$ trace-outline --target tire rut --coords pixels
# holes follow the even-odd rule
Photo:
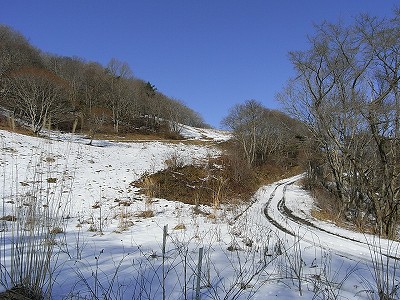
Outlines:
[[[360,244],[365,245],[363,246],[372,247],[367,242],[363,242],[356,239],[344,236],[340,234],[334,233],[327,230],[319,227],[313,223],[300,217],[295,215],[286,205],[286,193],[287,187],[295,183],[297,180],[291,180],[293,181],[284,182],[276,186],[270,196],[263,210],[263,213],[270,223],[280,230],[290,235],[295,236],[295,234],[280,224],[268,213],[268,209],[272,200],[275,196],[277,189],[284,184],[282,197],[279,201],[277,207],[278,211],[284,216],[288,219],[300,225],[305,226],[314,230],[321,231],[333,236],[337,237]],[[399,261],[400,258],[389,254],[381,254],[387,257]]]
[[[279,183],[274,189],[270,195],[270,196],[266,204],[263,209],[263,213],[264,215],[271,224],[280,230],[290,235],[295,236],[295,234],[287,229],[276,221],[277,220],[273,219],[271,215],[269,215],[268,210],[270,203],[275,196],[276,192],[276,191],[278,188],[287,183]]]

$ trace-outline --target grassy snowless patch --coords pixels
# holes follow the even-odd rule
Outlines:
[[[28,129],[22,126],[17,123],[15,123],[15,127],[13,131],[12,128],[11,123],[10,119],[9,119],[2,115],[0,115],[0,130],[8,130],[17,133],[30,136],[34,136],[34,133]]]
[[[148,141],[155,140],[160,140],[171,141],[180,140],[184,139],[180,135],[169,132],[170,133],[164,132],[156,133],[148,132],[144,132],[138,131],[136,132],[125,132],[120,133],[106,132],[99,133],[95,135],[95,139],[104,140],[110,140],[120,142]]]
[[[0,293],[0,299],[9,300],[39,300],[43,299],[43,296],[25,286],[18,286],[8,290]]]
[[[157,131],[128,129],[122,126],[120,132],[116,133],[112,126],[103,125],[98,131],[95,135],[95,139],[102,140],[110,140],[118,142],[127,142],[159,140],[164,141],[181,141],[185,139],[178,133],[163,129]],[[17,121],[15,121],[15,126],[13,130],[10,119],[0,114],[0,129],[12,131],[21,134],[31,136],[35,135],[31,130],[22,125]],[[85,134],[90,135],[90,131],[82,131],[78,130],[78,132]],[[64,131],[69,131],[68,129]]]
[[[216,206],[217,207],[222,204],[249,200],[254,194],[257,189],[261,186],[292,175],[297,174],[301,171],[296,167],[286,170],[273,165],[265,165],[252,170],[243,164],[239,166],[234,166],[234,162],[230,157],[225,156],[218,158],[210,159],[206,165],[171,166],[164,170],[153,174],[144,175],[139,181],[131,183],[139,188],[149,197],[154,197],[183,202],[188,204]]]

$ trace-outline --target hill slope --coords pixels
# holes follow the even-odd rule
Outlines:
[[[146,173],[153,173],[166,167],[166,160],[172,155],[178,155],[187,164],[202,164],[207,157],[219,155],[220,151],[211,145],[193,145],[180,143],[148,142],[129,143],[105,141],[95,141],[92,146],[87,145],[88,140],[78,136],[55,134],[45,139],[26,136],[0,130],[1,154],[0,158],[3,228],[1,239],[5,246],[1,253],[2,273],[1,280],[4,287],[12,286],[6,271],[10,270],[10,260],[17,255],[9,250],[17,229],[29,240],[32,236],[24,229],[20,231],[14,226],[22,221],[20,211],[31,212],[33,208],[32,202],[39,205],[35,219],[53,207],[62,207],[58,231],[52,236],[54,248],[50,263],[53,277],[52,298],[57,299],[107,298],[117,299],[194,299],[199,292],[204,299],[262,299],[274,297],[282,299],[295,298],[322,299],[330,293],[347,298],[366,299],[375,291],[368,254],[364,253],[365,260],[359,262],[332,254],[330,250],[302,240],[302,236],[292,237],[276,229],[261,212],[282,182],[264,187],[256,193],[250,206],[225,205],[220,208],[187,205],[179,202],[145,197],[129,184]],[[313,204],[308,195],[295,186],[296,191],[286,201],[298,201],[300,192],[303,203]],[[215,132],[187,128],[191,135],[214,137]],[[200,253],[203,261],[198,290],[197,283]],[[23,225],[32,226],[31,220]]]

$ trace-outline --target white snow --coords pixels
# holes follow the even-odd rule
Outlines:
[[[324,230],[351,237],[360,243],[333,236],[326,232],[300,225],[283,217],[275,207],[283,195],[284,182],[297,180],[300,176],[263,187],[256,193],[250,207],[226,206],[218,210],[207,207],[198,208],[204,213],[196,213],[193,206],[162,199],[148,199],[130,184],[145,174],[156,172],[167,167],[165,161],[173,155],[188,164],[202,164],[208,157],[219,155],[221,151],[211,146],[189,145],[181,143],[143,142],[128,143],[105,141],[94,141],[94,146],[89,146],[85,137],[63,134],[52,134],[46,139],[30,137],[0,130],[0,185],[3,202],[2,215],[10,215],[17,208],[10,200],[23,193],[39,179],[45,182],[47,178],[56,178],[58,183],[44,185],[56,194],[61,191],[59,202],[67,205],[68,218],[64,234],[60,234],[55,251],[58,255],[55,283],[53,287],[52,299],[82,299],[86,298],[135,299],[167,299],[195,299],[199,249],[204,248],[200,293],[201,299],[310,299],[327,299],[326,295],[337,295],[336,299],[377,299],[370,248],[365,242],[374,243],[372,237],[344,230],[328,223],[322,223],[311,218],[312,198],[296,184],[286,186],[286,203],[295,214],[311,221]],[[229,139],[229,134],[221,131],[201,130],[184,127],[184,135],[191,138],[221,141]],[[296,233],[294,237],[275,228],[263,214],[267,202],[270,216],[290,231]],[[382,250],[399,257],[399,244],[381,240]],[[398,284],[398,262],[389,260],[389,272],[395,275],[393,282]],[[166,249],[164,259],[162,255],[164,226],[167,226]],[[138,215],[145,210],[153,210],[154,216],[146,219]],[[0,261],[6,263],[9,253],[6,249]],[[3,236],[7,240],[11,232],[4,231]],[[178,225],[184,224],[185,229],[173,229]]]
[[[196,128],[185,125],[183,125],[180,134],[186,138],[190,139],[207,140],[211,140],[215,141],[220,142],[226,141],[232,138],[232,134],[230,132],[222,130],[214,129],[208,129]]]

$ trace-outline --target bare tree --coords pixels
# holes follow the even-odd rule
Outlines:
[[[71,107],[71,112],[67,115],[65,117],[62,127],[75,133],[79,123],[81,129],[83,124],[84,109],[84,104],[85,78],[84,73],[86,68],[84,62],[78,58],[63,57],[47,54],[43,54],[42,57],[43,62],[46,68],[53,72],[68,82],[69,86],[68,95],[68,101]]]
[[[65,57],[42,53],[31,45],[21,34],[6,26],[0,24],[0,102],[2,106],[10,110],[9,116],[14,117],[14,112],[20,114],[23,118],[28,119],[33,130],[39,132],[45,119],[60,117],[61,123],[57,124],[63,129],[75,131],[76,127],[82,130],[90,130],[93,108],[101,108],[111,111],[113,117],[104,121],[112,124],[115,132],[120,132],[120,125],[124,124],[124,129],[134,130],[138,128],[155,131],[165,128],[169,116],[173,115],[175,126],[179,123],[200,126],[205,126],[199,114],[190,109],[180,102],[170,98],[158,91],[154,85],[149,82],[134,78],[128,64],[112,58],[105,68],[96,62],[87,62],[75,57]],[[39,85],[43,87],[42,91],[54,96],[52,101],[49,96],[39,96]],[[55,112],[61,109],[60,103],[66,104],[63,110],[64,114],[59,114]],[[31,104],[42,100],[42,104],[28,107],[27,103]],[[44,108],[40,114],[38,107]],[[176,109],[172,115],[171,108]],[[174,128],[179,129],[180,124]]]
[[[82,82],[80,96],[79,101],[80,99],[81,104],[77,112],[77,116],[81,119],[81,129],[84,130],[88,129],[91,130],[92,124],[92,114],[95,114],[94,109],[98,109],[100,107],[106,107],[105,99],[105,95],[107,91],[107,77],[102,66],[96,63],[89,63],[84,65],[82,77]]]
[[[5,83],[6,85],[6,74],[26,66],[34,66],[38,67],[41,65],[41,61],[39,51],[31,46],[27,40],[18,32],[7,26],[0,24],[0,104],[4,107],[11,110],[9,114],[10,122],[14,129],[15,119],[14,112],[9,104],[9,100],[7,97]]]
[[[41,64],[41,59],[38,50],[31,46],[27,40],[19,33],[11,28],[7,26],[0,24],[0,78],[4,76],[11,71],[18,69],[25,66],[34,66],[39,67]]]
[[[236,105],[231,109],[229,114],[222,122],[222,124],[230,128],[243,149],[244,155],[249,165],[253,165],[256,160],[257,139],[257,135],[258,127],[263,123],[263,117],[262,119],[264,109],[262,105],[258,102],[254,100],[248,100],[244,104]]]
[[[107,73],[109,76],[109,82],[110,86],[106,101],[108,105],[112,111],[113,126],[116,133],[120,132],[119,131],[119,125],[123,114],[127,111],[129,91],[129,87],[128,80],[132,78],[132,72],[128,64],[119,61],[113,58],[111,59],[106,68]]]
[[[278,96],[284,102],[291,113],[307,123],[325,162],[321,180],[325,184],[329,181],[335,184],[334,193],[339,201],[336,206],[339,207],[339,216],[344,216],[358,222],[364,222],[368,219],[375,219],[376,230],[378,234],[394,238],[396,234],[396,227],[399,222],[399,205],[398,200],[400,191],[399,152],[399,97],[398,88],[400,76],[400,30],[397,11],[396,17],[392,20],[379,19],[363,16],[357,19],[356,25],[346,27],[341,24],[324,23],[316,28],[316,35],[310,39],[310,50],[289,53],[298,76],[289,83],[285,91]]]
[[[24,69],[12,72],[7,76],[6,85],[6,94],[14,110],[24,119],[28,121],[31,129],[35,134],[39,133],[43,126],[53,118],[62,118],[63,114],[69,107],[66,102],[65,96],[68,86],[67,82],[63,80],[55,74],[44,69],[34,68],[22,68]]]
[[[95,137],[97,133],[99,133],[104,125],[110,117],[112,114],[109,110],[102,107],[93,107],[92,111],[88,119],[89,136],[90,140],[89,145],[92,145]]]
[[[297,132],[297,126],[296,122],[283,113],[265,108],[258,102],[254,100],[247,100],[244,104],[236,105],[232,108],[227,116],[222,123],[233,131],[234,137],[241,147],[243,155],[250,166],[261,165],[267,162],[268,159],[277,161],[279,157],[283,157],[288,160],[287,153],[294,140],[295,133]]]

